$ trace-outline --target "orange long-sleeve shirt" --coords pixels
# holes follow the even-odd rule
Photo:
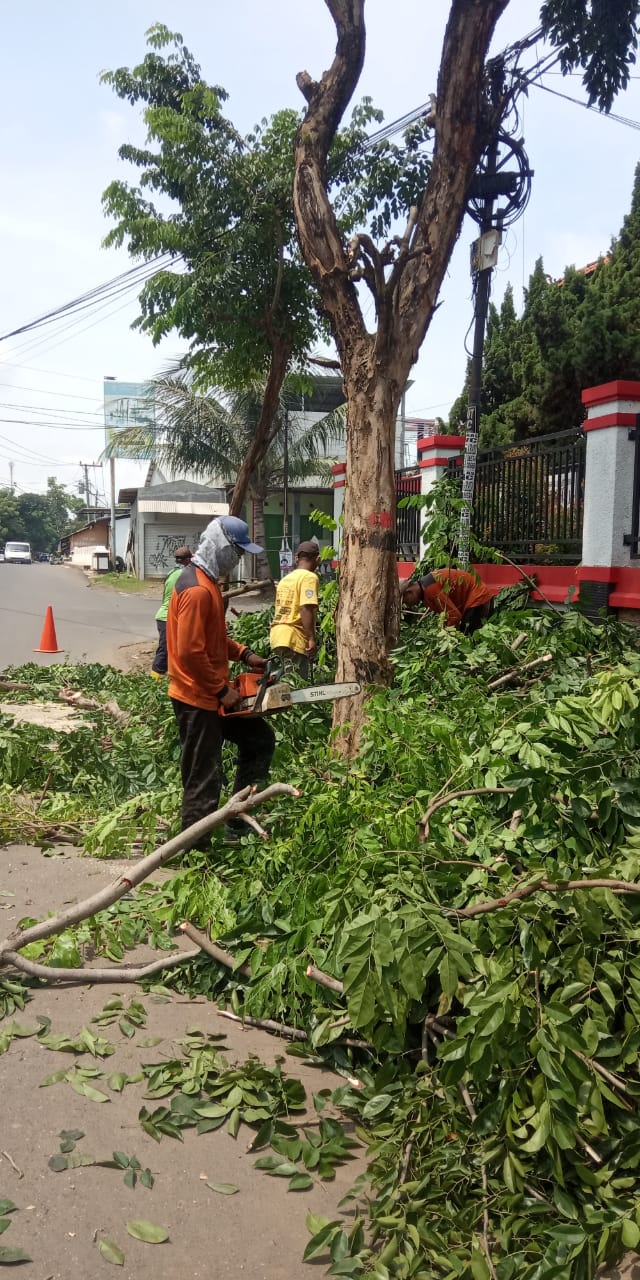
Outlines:
[[[446,625],[459,627],[466,611],[477,606],[487,604],[492,598],[491,592],[472,575],[461,570],[451,569],[433,570],[419,581],[424,604],[434,612],[443,612],[447,614]]]
[[[218,710],[219,696],[225,692],[229,681],[229,660],[242,660],[249,651],[248,647],[240,645],[228,636],[221,593],[218,585],[196,566],[188,565],[177,581],[169,603],[166,635],[168,656],[169,696],[177,700],[202,709]]]

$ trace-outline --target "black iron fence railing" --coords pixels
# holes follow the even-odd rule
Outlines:
[[[535,563],[564,563],[579,562],[581,555],[586,444],[584,434],[580,428],[510,444],[478,453],[472,521],[473,534],[483,543],[502,551],[515,561]],[[457,457],[449,462],[449,474],[460,475],[462,459]]]
[[[629,533],[624,535],[623,544],[630,547],[630,560],[640,560],[640,413],[636,418],[636,426],[629,431],[629,440],[634,442],[634,466],[632,488],[631,528]]]
[[[419,557],[421,511],[417,508],[398,508],[396,518],[396,537],[398,558],[402,560],[417,561]],[[414,494],[419,494],[421,490],[421,480],[419,471],[415,466],[395,471],[396,502],[405,497]]]

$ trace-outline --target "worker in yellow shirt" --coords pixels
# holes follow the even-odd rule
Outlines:
[[[277,584],[274,617],[270,632],[270,645],[273,652],[283,660],[283,665],[294,665],[305,679],[310,677],[312,664],[317,652],[316,623],[317,618],[319,578],[315,571],[319,560],[319,547],[314,541],[306,541],[299,544],[295,556],[296,567]]]

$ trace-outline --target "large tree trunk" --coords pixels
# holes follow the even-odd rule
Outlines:
[[[333,63],[317,83],[304,71],[296,79],[308,106],[296,139],[294,207],[301,250],[314,278],[339,351],[348,403],[345,512],[338,620],[339,678],[357,678],[371,685],[388,683],[392,674],[388,653],[397,636],[399,607],[395,541],[395,495],[394,472],[395,417],[399,400],[437,304],[438,292],[462,223],[467,193],[481,151],[500,119],[503,91],[499,75],[485,78],[485,61],[495,26],[510,0],[451,0],[432,119],[435,136],[433,163],[420,207],[411,212],[404,235],[380,249],[369,235],[361,234],[346,245],[327,193],[327,157],[338,126],[357,84],[365,58],[364,0],[325,0],[336,26],[337,42]],[[364,717],[364,700],[349,699],[335,704],[334,724],[345,729],[340,739],[343,754],[355,754]],[[355,286],[362,280],[375,300],[377,322],[374,334],[367,331]]]
[[[340,568],[340,593],[337,617],[338,681],[360,681],[364,692],[356,698],[338,700],[334,706],[333,724],[340,729],[338,750],[351,758],[357,750],[365,715],[365,686],[389,685],[393,669],[387,655],[399,636],[399,608],[395,529],[395,425],[399,393],[393,394],[388,380],[375,375],[365,387],[350,385],[355,379],[346,377],[348,435],[344,530]]]

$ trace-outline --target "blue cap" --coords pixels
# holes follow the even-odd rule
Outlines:
[[[250,540],[248,524],[237,516],[226,515],[219,518],[219,522],[229,540],[240,549],[251,554],[261,554],[264,549]]]

